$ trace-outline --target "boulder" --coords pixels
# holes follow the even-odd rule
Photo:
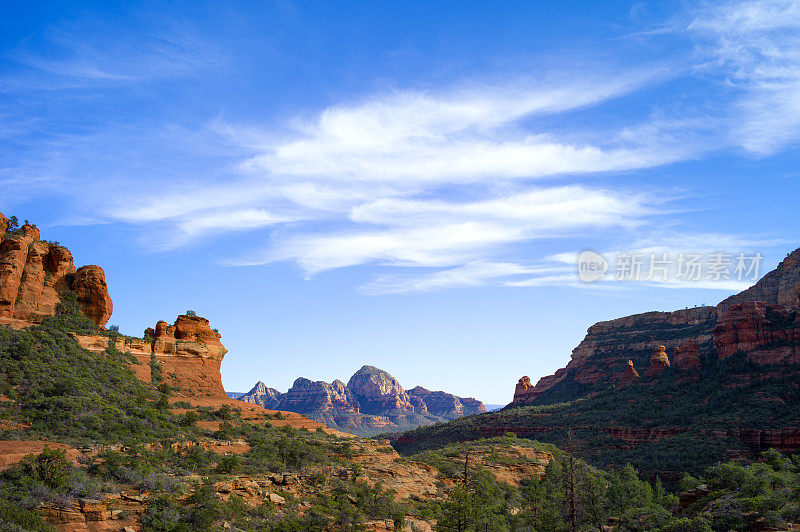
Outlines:
[[[285,498],[281,496],[276,493],[269,493],[268,498],[268,499],[272,504],[279,505],[284,505],[286,502]]]

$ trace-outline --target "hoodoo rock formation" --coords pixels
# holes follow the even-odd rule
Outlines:
[[[623,374],[620,380],[621,384],[628,384],[636,381],[641,377],[635,368],[632,361],[628,360],[626,364],[625,372]]]
[[[532,384],[529,376],[522,376],[519,380],[515,387],[514,398],[514,403],[524,403],[528,401],[530,395],[534,393],[534,387]]]
[[[486,412],[484,404],[473,398],[463,398],[440,391],[431,391],[419,386],[406,391],[395,378],[388,373],[372,366],[364,366],[345,384],[338,379],[331,383],[298,378],[286,393],[281,393],[259,382],[249,393],[239,396],[239,400],[271,408],[304,414],[333,428],[363,435],[372,435],[383,432],[412,428],[474,414]]]
[[[666,368],[670,367],[670,362],[664,345],[660,345],[655,348],[652,356],[650,360],[650,364],[646,375],[651,378],[660,376]]]
[[[103,269],[95,265],[88,265],[77,269],[72,279],[71,288],[75,293],[84,310],[84,313],[101,327],[107,323],[112,313],[113,305],[109,295]]]
[[[40,322],[45,318],[56,314],[56,308],[63,294],[68,291],[75,292],[85,314],[99,326],[104,326],[112,315],[113,306],[106,283],[104,271],[98,266],[85,266],[76,270],[71,252],[58,244],[41,240],[39,231],[34,225],[26,224],[16,229],[7,218],[0,213],[0,324],[7,323],[22,326]]]

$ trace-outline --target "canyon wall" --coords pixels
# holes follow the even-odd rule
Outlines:
[[[797,312],[800,298],[800,253],[799,248],[787,256],[775,270],[766,275],[752,287],[723,301],[717,307],[699,307],[671,312],[649,312],[597,323],[589,328],[583,341],[573,350],[570,362],[554,374],[543,377],[533,387],[526,376],[517,383],[512,404],[518,405],[555,403],[587,395],[610,386],[630,382],[632,375],[627,363],[631,361],[633,371],[639,368],[647,378],[656,378],[672,363],[680,373],[700,372],[703,360],[723,360],[738,352],[746,353],[751,360],[759,364],[800,364],[800,317]],[[653,356],[659,346],[666,349]],[[668,353],[673,353],[671,362]]]

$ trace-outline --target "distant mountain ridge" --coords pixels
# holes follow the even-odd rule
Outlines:
[[[387,372],[373,366],[365,365],[350,378],[347,384],[337,379],[332,382],[314,381],[301,377],[296,380],[286,394],[269,387],[260,381],[248,392],[235,397],[242,401],[257,404],[268,409],[301,413],[332,428],[364,436],[409,429],[479,413],[487,412],[484,404],[477,399],[460,397],[441,391],[431,391],[419,386],[406,391],[396,379]]]

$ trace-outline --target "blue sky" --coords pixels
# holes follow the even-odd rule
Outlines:
[[[580,283],[576,274],[575,255],[589,248],[613,260],[621,253],[761,253],[763,274],[800,243],[796,197],[800,191],[800,3],[792,0],[723,3],[649,2],[340,2],[4,3],[0,11],[0,212],[38,223],[44,237],[68,245],[80,264],[97,263],[105,269],[116,308],[111,321],[131,335],[191,308],[212,320],[230,351],[223,364],[223,380],[228,390],[247,390],[257,379],[285,391],[296,377],[345,379],[365,363],[387,369],[407,387],[421,385],[497,403],[508,402],[520,375],[536,379],[563,366],[591,323],[632,313],[715,303],[751,283],[746,279]]]

